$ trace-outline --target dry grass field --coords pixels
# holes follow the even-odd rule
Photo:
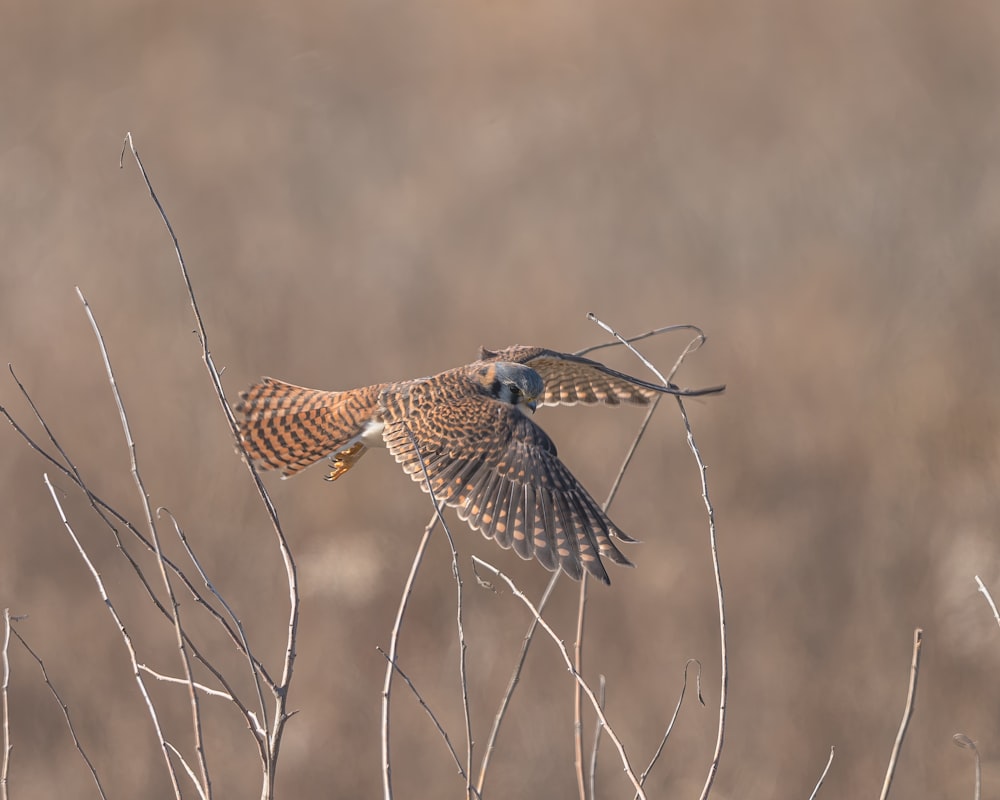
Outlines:
[[[957,732],[978,742],[986,797],[1000,785],[1000,630],[973,576],[1000,594],[1000,5],[980,2],[608,2],[474,3],[41,0],[5,6],[0,33],[0,348],[93,491],[141,526],[143,514],[102,357],[74,287],[85,293],[106,339],[152,505],[172,511],[269,671],[280,672],[288,621],[288,591],[273,532],[211,388],[174,251],[132,159],[117,167],[123,136],[130,130],[182,246],[228,398],[265,373],[307,386],[342,388],[433,373],[472,360],[480,345],[537,344],[569,352],[607,339],[587,311],[631,335],[668,323],[697,323],[710,338],[677,375],[683,386],[728,383],[725,396],[687,404],[715,503],[729,635],[729,720],[713,798],[808,798],[834,745],[837,753],[819,798],[878,797],[905,700],[914,628],[925,630],[917,703],[896,771],[893,797],[973,797],[973,754],[952,744]],[[387,643],[405,577],[432,508],[427,497],[381,452],[331,486],[318,468],[287,482],[264,476],[299,568],[301,619],[275,794],[283,798],[380,796],[380,705]],[[607,716],[640,769],[651,756],[676,704],[686,660],[700,659],[705,708],[690,693],[646,789],[650,798],[698,798],[709,768],[718,720],[720,660],[717,601],[698,471],[674,402],[661,406],[626,476],[610,516],[643,543],[627,548],[636,570],[612,569],[612,586],[590,586],[584,677],[607,676]],[[25,616],[15,627],[42,659],[111,798],[175,796],[120,636],[52,503],[44,472],[101,575],[145,665],[182,675],[173,628],[157,614],[84,496],[4,423],[0,428],[0,607]],[[535,640],[492,761],[485,798],[574,798],[572,681],[551,639]],[[469,556],[488,558],[537,599],[549,574],[469,531],[449,512],[463,576],[470,706],[477,761],[531,616],[503,585],[497,595],[476,585]],[[98,794],[36,663],[14,640],[9,644],[9,798],[92,798]],[[400,663],[465,756],[451,554],[437,531],[419,574],[400,640]],[[643,415],[638,409],[565,408],[536,414],[576,476],[603,499]],[[465,787],[443,743],[410,691],[397,680],[392,705],[393,782],[397,798],[465,797]],[[259,797],[260,773],[252,735],[226,701],[204,697],[204,732],[215,797]],[[245,661],[184,593],[177,594],[192,633],[245,697],[255,696]],[[150,682],[166,737],[192,759],[191,707],[184,686]],[[560,582],[545,616],[570,647],[575,635],[577,586]],[[634,796],[608,739],[599,749],[598,798]],[[13,378],[1,375],[0,402],[33,435],[44,437]],[[681,335],[649,341],[645,354],[667,369],[688,340]],[[171,558],[186,558],[168,519],[158,529]],[[643,374],[627,352],[603,352],[615,367]],[[155,560],[142,556],[144,571],[159,582]]]

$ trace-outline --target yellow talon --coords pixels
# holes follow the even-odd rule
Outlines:
[[[347,449],[336,454],[333,460],[333,467],[329,474],[323,477],[328,481],[335,481],[355,465],[365,453],[366,449],[365,445],[359,442]]]

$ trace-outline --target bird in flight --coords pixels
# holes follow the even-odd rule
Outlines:
[[[694,391],[648,383],[584,357],[536,347],[514,346],[494,352],[482,347],[478,361],[433,376],[342,391],[325,391],[301,387],[266,377],[241,394],[236,408],[241,442],[251,460],[261,469],[279,469],[286,478],[329,455],[333,467],[326,480],[338,480],[372,447],[386,447],[407,474],[441,503],[455,508],[460,519],[526,560],[534,557],[549,571],[560,569],[578,581],[585,570],[605,584],[611,583],[601,557],[622,565],[633,566],[613,541],[636,542],[615,525],[558,457],[555,444],[528,415],[537,405],[620,404],[648,405],[658,394],[693,396],[721,393],[724,385]]]

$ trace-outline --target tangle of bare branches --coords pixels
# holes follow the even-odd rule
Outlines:
[[[209,764],[210,748],[202,721],[204,697],[232,703],[255,742],[261,766],[261,800],[274,798],[276,772],[283,733],[290,716],[287,701],[295,666],[300,601],[296,565],[274,506],[258,474],[243,451],[244,461],[270,523],[287,581],[288,621],[279,676],[268,671],[262,649],[252,646],[246,627],[207,573],[178,517],[154,503],[142,473],[142,452],[122,398],[110,351],[95,313],[80,287],[76,290],[96,340],[129,457],[131,480],[141,504],[143,521],[139,526],[95,493],[71,456],[65,451],[42,413],[11,367],[10,371],[49,442],[37,441],[2,406],[0,411],[24,441],[50,465],[43,478],[63,529],[90,574],[124,646],[132,674],[150,720],[174,795],[182,796],[185,777],[199,797],[208,800],[215,794]],[[555,640],[574,678],[575,740],[581,800],[595,795],[598,748],[605,737],[615,745],[638,799],[644,797],[643,784],[676,720],[684,690],[659,748],[641,778],[632,769],[623,744],[606,719],[603,675],[600,701],[584,680],[586,580],[581,582],[573,659],[541,614],[559,578],[556,572],[536,607],[504,574],[479,559],[475,563],[496,573],[532,611],[532,619],[482,755],[478,778],[473,782],[474,742],[464,624],[464,595],[457,550],[442,509],[431,490],[434,512],[426,527],[401,596],[387,651],[381,651],[387,661],[382,701],[382,763],[384,796],[392,798],[390,739],[390,698],[393,675],[400,675],[429,716],[459,769],[468,799],[480,798],[501,725],[510,707],[532,639],[539,627]],[[456,627],[459,646],[458,679],[466,738],[465,758],[460,758],[442,724],[400,665],[399,643],[402,624],[427,543],[439,520],[448,538],[456,587]],[[178,668],[146,663],[127,628],[116,586],[106,583],[97,564],[69,518],[50,474],[70,481],[113,537],[116,548],[162,621],[168,624],[177,650]],[[240,447],[237,425],[210,350],[208,333],[178,239],[129,133],[121,152],[131,154],[173,246],[194,318],[201,359],[236,444]],[[100,778],[77,735],[67,706],[49,679],[43,663],[11,625],[9,612],[5,617],[2,696],[4,751],[0,774],[1,800],[6,800],[11,745],[7,711],[9,675],[8,646],[12,633],[36,660],[48,688],[60,706],[76,748],[89,769],[102,799],[105,795]],[[209,657],[201,634],[194,636],[193,620],[203,613],[243,658],[251,679],[253,699],[246,703],[233,679]],[[186,690],[193,752],[185,753],[161,723],[161,714],[148,690],[149,680]],[[653,403],[626,455],[603,506],[607,512],[658,405]],[[583,753],[583,696],[596,713],[589,772],[585,777]],[[188,560],[182,564],[165,553],[165,539],[158,526],[166,515]],[[149,577],[134,549],[143,550],[154,559],[159,579]],[[633,337],[637,341],[686,326],[670,326]],[[182,614],[183,598],[194,600]],[[675,363],[671,377],[690,348]],[[693,437],[687,425],[688,442],[693,448]]]
[[[618,751],[625,772],[633,785],[640,800],[647,800],[642,786],[634,772],[622,741],[609,723],[598,699],[592,689],[575,669],[573,662],[563,642],[527,597],[507,575],[491,564],[473,555],[473,562],[488,570],[505,582],[515,596],[524,603],[541,627],[550,637],[555,644],[572,676],[580,686],[593,707],[602,726]]]

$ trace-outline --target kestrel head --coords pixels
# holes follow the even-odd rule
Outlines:
[[[479,373],[485,389],[495,400],[516,406],[525,406],[534,412],[537,398],[544,392],[544,382],[540,375],[533,369],[525,365],[512,362],[495,362],[487,365]]]

